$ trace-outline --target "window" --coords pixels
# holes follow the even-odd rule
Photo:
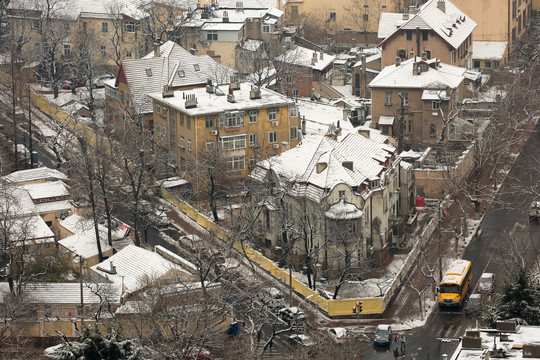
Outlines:
[[[292,16],[298,16],[299,12],[298,14],[298,6],[291,6],[291,12]]]
[[[329,17],[331,21],[336,21],[336,13],[334,12],[330,12],[330,17]]]
[[[205,128],[209,129],[210,128],[214,128],[214,116],[206,116],[205,121]]]
[[[440,108],[440,102],[438,101],[433,101],[432,104],[432,110],[439,110]]]
[[[402,92],[401,95],[402,95],[403,103],[404,105],[408,105],[408,93],[406,92]]]
[[[161,107],[160,103],[156,103],[156,113],[158,113],[158,115],[161,111]]]
[[[372,181],[371,182],[371,188],[375,188],[379,186],[379,182],[378,180],[374,180]]]
[[[368,22],[369,18],[369,14],[363,14],[363,20],[364,22]]]
[[[406,32],[406,36],[407,40],[412,40],[412,30],[407,30]]]
[[[290,138],[293,139],[297,139],[298,137],[298,129],[297,127],[294,127],[290,128]]]
[[[253,133],[255,134],[249,134],[249,146],[257,146],[258,144],[257,138],[258,139],[257,133]]]
[[[100,47],[101,57],[105,57],[107,56],[106,51],[106,46],[102,46]]]
[[[245,169],[245,157],[243,156],[232,156],[227,159],[227,167],[229,171],[241,171]]]
[[[131,58],[132,56],[132,52],[128,50],[126,50],[126,58]]]
[[[430,137],[435,137],[436,135],[436,129],[435,124],[430,124]]]
[[[277,120],[277,109],[275,108],[271,108],[273,109],[268,109],[267,112],[268,116],[268,120],[271,121]]]
[[[83,22],[83,32],[86,33],[87,31],[87,22]]]
[[[293,117],[298,117],[298,108],[295,106],[291,106],[290,111],[290,116]]]
[[[256,123],[258,118],[258,110],[251,110],[248,112],[249,118],[249,123]]]
[[[385,105],[387,106],[391,106],[392,104],[392,92],[386,92],[385,95]]]
[[[429,59],[431,59],[431,51],[429,50],[425,50],[426,54],[426,58]]]
[[[184,136],[181,136],[180,138],[180,142],[179,146],[180,148],[184,148],[185,146],[185,140]]]
[[[239,127],[244,125],[244,112],[226,112],[228,113],[223,113],[219,115],[219,126],[222,127]]]
[[[124,24],[124,31],[127,32],[135,32],[135,27],[136,29],[135,22],[133,21],[125,21]]]
[[[108,31],[108,23],[106,22],[102,22],[102,31],[103,33],[107,33]]]
[[[41,29],[41,24],[39,20],[33,20],[31,28],[32,27],[34,29],[39,29],[37,30]]]
[[[357,233],[358,229],[357,227],[357,223],[356,221],[352,221],[347,224],[348,228],[348,233],[350,234]]]
[[[207,151],[211,151],[215,149],[215,141],[213,140],[207,140],[206,143],[206,149]]]
[[[163,116],[166,116],[167,114],[168,108],[165,106],[162,107],[162,112]]]
[[[479,67],[480,69],[480,61],[474,61],[474,68],[478,69]]]
[[[412,120],[408,120],[408,125],[407,129],[408,133],[412,133],[412,128],[413,122]]]
[[[185,121],[184,118],[184,114],[182,113],[180,113],[180,126],[184,126]]]
[[[286,75],[285,79],[285,83],[288,84],[292,84],[292,76],[290,75]]]
[[[207,32],[207,40],[210,41],[218,41],[218,35],[217,31],[213,31],[211,30]]]
[[[270,25],[266,24],[263,24],[262,27],[262,32],[265,33],[270,33]]]
[[[345,195],[346,191],[344,190],[339,190],[338,193],[338,195],[340,199],[344,199],[345,197]]]
[[[426,30],[423,30],[422,33],[422,39],[423,41],[427,41],[428,39],[428,33],[430,33]]]
[[[485,61],[485,66],[486,68],[490,68],[491,66],[491,65],[490,61]]]
[[[293,89],[292,92],[292,96],[295,97],[299,97],[299,90],[297,89]]]
[[[402,49],[400,49],[397,54],[398,58],[399,56],[401,60],[405,60],[407,58],[407,54],[406,50]]]
[[[198,64],[193,64],[194,70],[196,71],[200,71],[200,65]]]
[[[71,44],[64,44],[63,47],[63,51],[65,56],[70,56],[71,54]]]
[[[270,144],[277,143],[277,132],[275,131],[273,131],[268,133],[269,142]]]
[[[145,70],[147,77],[152,77],[152,69],[150,68],[146,68]]]
[[[180,78],[184,78],[185,76],[185,71],[183,70],[178,70],[178,75]]]
[[[165,138],[167,137],[167,129],[166,127],[162,127],[162,137]]]
[[[220,140],[220,144],[221,148],[225,150],[229,150],[242,149],[246,147],[246,137],[245,135],[242,135],[238,136],[233,136],[222,138]]]
[[[188,144],[187,149],[188,147],[188,151],[192,151],[191,141],[192,140],[188,139],[187,144]]]
[[[191,118],[188,116],[186,116],[186,125],[187,129],[191,129]]]

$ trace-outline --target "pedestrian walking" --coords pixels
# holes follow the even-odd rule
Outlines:
[[[394,338],[394,343],[398,343],[399,339],[399,335],[397,333]]]
[[[402,351],[406,348],[405,335],[406,334],[402,334],[401,337],[401,349]]]
[[[399,356],[399,351],[397,347],[398,346],[396,346],[393,351],[394,357],[396,360]]]

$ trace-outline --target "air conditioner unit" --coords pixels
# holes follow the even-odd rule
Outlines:
[[[273,149],[278,149],[279,148],[279,144],[273,144]]]
[[[218,131],[216,130],[211,130],[210,133],[213,137],[214,136],[218,135]]]
[[[201,45],[204,47],[206,47],[210,46],[210,42],[208,41],[201,41]]]
[[[272,121],[272,126],[278,126],[279,125],[278,121]]]
[[[247,18],[247,22],[253,22],[253,18]]]

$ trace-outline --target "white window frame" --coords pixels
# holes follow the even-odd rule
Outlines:
[[[267,109],[268,119],[270,121],[276,121],[277,119],[277,108],[270,108],[272,109]]]
[[[242,149],[246,148],[246,136],[247,135],[243,134],[242,135],[223,137],[225,138],[220,138],[220,148],[224,150],[231,150]]]
[[[298,138],[298,127],[291,127],[290,130],[290,136],[291,140],[299,139]]]
[[[243,111],[239,111],[237,112],[226,112],[219,115],[219,126],[222,128],[236,127],[240,127],[244,125],[244,116],[245,116]]]
[[[393,95],[392,92],[385,92],[385,106],[392,106],[392,99]]]
[[[440,101],[432,101],[432,110],[436,110],[436,111],[440,110],[440,103],[441,105]]]
[[[290,109],[290,117],[298,117],[298,107],[296,106],[291,106]]]
[[[257,146],[258,144],[258,134],[256,133],[252,133],[254,134],[249,134],[249,145],[250,147]]]
[[[192,151],[192,144],[191,139],[188,139],[187,142],[187,147],[188,151]]]
[[[227,167],[228,171],[241,171],[245,170],[245,156],[241,155],[239,156],[232,156],[228,158],[227,159]]]
[[[102,33],[108,33],[108,23],[106,22],[102,22]]]
[[[179,146],[180,148],[184,148],[185,146],[185,140],[184,136],[181,136],[180,138],[180,142]]]
[[[277,137],[277,131],[272,131],[268,133],[268,139],[270,144],[273,144],[278,142]]]
[[[249,110],[248,113],[249,119],[249,123],[257,123],[259,111],[257,110]]]

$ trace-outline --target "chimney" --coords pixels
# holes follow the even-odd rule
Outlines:
[[[316,167],[316,171],[318,175],[319,174],[327,168],[327,163],[325,162],[319,162],[321,163],[317,163]]]
[[[233,103],[235,102],[234,90],[233,87],[229,86],[229,90],[227,96],[227,101]]]
[[[408,20],[409,18],[409,14],[407,13],[403,13],[403,15],[402,19],[404,20]]]
[[[415,55],[414,51],[415,50],[411,49],[409,58],[413,58]]]
[[[154,57],[160,57],[161,53],[160,52],[160,44],[161,43],[158,42],[154,43]]]
[[[428,52],[424,51],[422,53],[422,60],[426,60],[427,58],[427,53]]]
[[[322,51],[320,53],[320,60],[323,60],[324,59],[324,55]]]
[[[445,0],[437,0],[437,8],[443,12],[443,13],[447,13],[446,12]]]
[[[369,139],[370,137],[370,130],[368,129],[363,128],[358,130],[358,134],[359,134]]]
[[[306,135],[307,134],[306,129],[306,123],[305,116],[303,116],[301,124],[301,129],[302,135]]]
[[[196,94],[187,94],[183,93],[185,101],[185,107],[186,109],[190,108],[194,108],[197,107],[197,99],[195,95]]]
[[[402,59],[398,56],[396,56],[395,64],[396,66],[400,66],[401,60]]]

